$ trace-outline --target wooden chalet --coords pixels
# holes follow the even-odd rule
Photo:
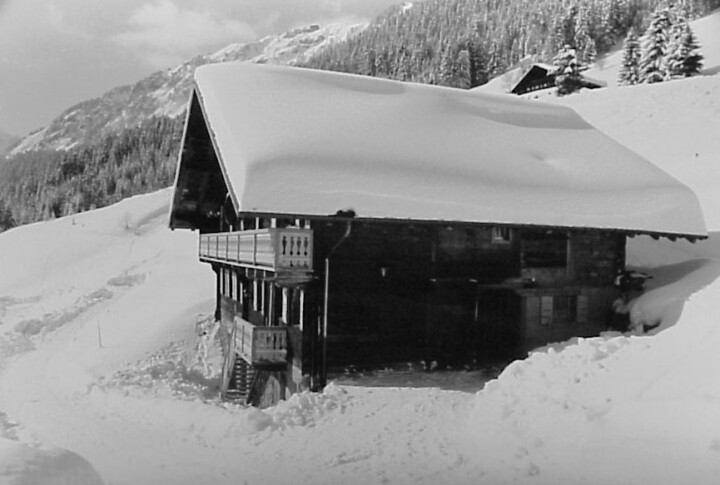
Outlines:
[[[556,76],[554,72],[556,68],[552,65],[540,63],[532,64],[532,66],[511,90],[510,93],[520,95],[535,91],[554,88]],[[590,89],[595,89],[608,86],[604,81],[596,80],[581,74],[581,83],[583,88]]]
[[[612,279],[624,266],[626,237],[638,234],[692,239],[706,236],[703,220],[694,193],[654,166],[598,132],[570,109],[513,98],[303,69],[231,63],[199,68],[188,112],[170,216],[170,227],[199,229],[199,257],[216,272],[217,318],[222,322],[225,356],[223,396],[265,406],[303,389],[321,390],[332,372],[345,368],[425,361],[452,366],[515,357],[535,346],[576,336],[592,336],[605,329],[608,309],[617,295]]]

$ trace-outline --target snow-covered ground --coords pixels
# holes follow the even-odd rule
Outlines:
[[[695,244],[636,238],[629,242],[628,261],[653,273],[652,285],[631,311],[636,322],[662,323],[653,336],[612,334],[551,346],[507,367],[498,378],[479,371],[420,375],[409,371],[339,379],[320,394],[301,394],[268,410],[244,409],[217,401],[218,348],[214,340],[198,338],[197,326],[212,329],[213,272],[196,259],[197,234],[166,229],[169,190],[133,198],[107,208],[54,221],[19,228],[0,234],[0,483],[99,483],[126,484],[163,483],[334,484],[357,483],[433,484],[565,484],[715,484],[720,473],[720,330],[717,314],[720,291],[720,201],[719,179],[720,76],[715,73],[706,77],[658,85],[584,93],[562,100],[604,131],[633,148],[697,191],[712,234],[708,241]]]

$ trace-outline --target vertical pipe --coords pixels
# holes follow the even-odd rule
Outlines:
[[[346,229],[343,235],[331,249],[328,253],[325,259],[325,268],[324,295],[323,310],[322,333],[322,353],[320,377],[320,388],[324,388],[327,382],[327,346],[328,324],[329,292],[330,268],[330,258],[343,242],[350,236],[352,225],[352,219],[348,219]]]
[[[328,320],[328,306],[329,284],[330,258],[329,260],[329,255],[325,259],[325,265],[324,269],[325,273],[324,286],[323,319],[322,334],[322,353],[321,366],[320,385],[323,389],[327,383],[327,342]]]

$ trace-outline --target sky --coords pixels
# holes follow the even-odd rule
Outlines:
[[[270,34],[282,33],[287,29],[311,23],[326,23],[339,20],[368,20],[390,5],[403,3],[399,0],[205,0],[201,2],[188,0],[19,0],[0,0],[0,130],[22,136],[46,125],[66,109],[81,101],[99,96],[111,88],[135,82],[158,70],[173,66],[196,55],[209,53],[232,43],[253,41]]]

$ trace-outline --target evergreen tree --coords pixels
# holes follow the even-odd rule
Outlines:
[[[591,64],[594,62],[597,56],[597,52],[596,45],[595,41],[591,38],[589,38],[585,46],[583,53],[583,59],[585,63]]]
[[[586,69],[587,67],[578,61],[575,49],[568,45],[565,45],[553,60],[556,76],[555,81],[557,88],[557,92],[558,96],[570,94],[580,89],[582,85],[581,71]]]
[[[481,43],[478,38],[474,39],[471,39],[464,43],[469,55],[470,69],[470,88],[482,85],[488,81],[487,68]]]
[[[12,214],[9,209],[6,208],[2,200],[0,200],[0,232],[4,231],[13,227],[15,227],[16,224]]]
[[[468,50],[464,49],[458,52],[458,54],[455,69],[455,82],[454,87],[465,89],[469,89],[472,85],[470,56]]]
[[[455,84],[455,58],[451,48],[447,47],[443,52],[440,64],[439,85],[453,87]]]
[[[574,33],[574,44],[577,52],[581,55],[580,59],[584,62],[592,62],[585,57],[586,50],[592,39],[589,34],[588,17],[587,11],[582,7],[578,12],[576,17]],[[594,50],[594,43],[593,48]]]
[[[667,78],[685,77],[689,77],[699,73],[703,64],[703,57],[700,53],[700,46],[687,22],[683,20],[674,26],[674,34],[669,45],[665,63],[667,68]]]
[[[627,36],[624,41],[622,62],[618,77],[618,85],[633,85],[639,83],[639,69],[640,47],[637,35],[634,29],[630,29]]]
[[[655,11],[652,16],[650,23],[641,40],[641,54],[639,62],[639,73],[640,81],[650,83],[660,82],[664,80],[666,75],[665,57],[668,47],[670,31],[672,24],[670,9],[666,7]]]

